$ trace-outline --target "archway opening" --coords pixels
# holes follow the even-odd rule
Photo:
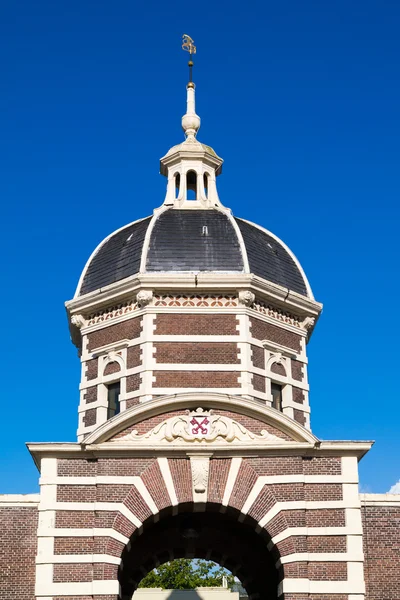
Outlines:
[[[275,566],[280,557],[274,546],[267,546],[271,540],[266,531],[256,532],[256,522],[247,517],[239,521],[240,512],[233,509],[210,504],[202,505],[202,512],[194,512],[194,504],[180,505],[178,514],[173,514],[171,509],[166,509],[160,513],[158,520],[148,519],[139,530],[135,531],[122,554],[119,572],[120,600],[131,600],[132,596],[143,578],[156,567],[174,559],[186,558],[210,560],[226,568],[240,581],[250,600],[260,599],[267,600],[278,600],[277,589],[283,573]]]
[[[197,198],[197,175],[195,171],[191,170],[187,172],[186,180],[187,186],[187,200],[196,200]]]
[[[134,600],[140,595],[139,589],[152,589],[156,588],[166,590],[180,590],[191,591],[192,600],[195,600],[196,596],[195,591],[199,588],[219,588],[239,593],[242,600],[247,600],[248,596],[240,582],[231,572],[222,565],[206,559],[199,559],[181,558],[170,561],[158,566],[147,574],[141,581],[138,588],[134,594]]]
[[[176,199],[178,199],[180,194],[180,184],[181,178],[179,173],[175,173],[174,177],[175,181],[175,195]]]
[[[206,172],[203,176],[203,180],[204,192],[205,197],[208,198],[209,179],[209,174],[207,173]]]

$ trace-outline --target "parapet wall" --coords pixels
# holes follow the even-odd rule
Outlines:
[[[364,568],[366,587],[366,600],[395,600],[400,598],[400,494],[361,494],[361,500],[363,527],[364,555],[365,560]]]
[[[24,600],[34,600],[35,576],[35,561],[37,553],[37,536],[39,495],[32,494],[28,495],[0,495],[0,600],[9,600],[13,599]]]

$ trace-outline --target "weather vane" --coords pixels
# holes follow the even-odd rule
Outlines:
[[[189,82],[192,83],[192,76],[193,62],[191,59],[192,55],[196,53],[196,46],[194,45],[194,41],[189,35],[185,34],[182,36],[183,40],[182,45],[182,49],[190,53],[190,59],[188,63],[189,69]]]

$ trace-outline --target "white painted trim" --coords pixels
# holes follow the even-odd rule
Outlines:
[[[385,507],[392,506],[400,508],[400,494],[373,494],[362,493],[360,496],[361,506],[381,506]]]
[[[256,528],[258,532],[281,511],[290,510],[304,510],[327,509],[335,509],[358,508],[358,506],[354,507],[348,504],[344,500],[332,501],[305,501],[301,500],[299,501],[295,501],[277,502],[262,518],[258,523]]]
[[[241,231],[237,222],[230,209],[226,209],[220,212],[226,214],[232,225],[236,233],[241,251],[243,261],[244,273],[251,273],[248,257],[247,251]]]
[[[177,290],[181,291],[185,289],[194,293],[200,289],[207,291],[237,290],[250,289],[260,295],[263,301],[278,303],[278,306],[290,307],[295,312],[300,311],[300,315],[318,316],[322,309],[322,305],[309,297],[290,292],[286,288],[251,274],[239,273],[198,273],[196,285],[194,273],[167,273],[153,273],[137,274],[124,279],[82,296],[76,296],[65,304],[69,314],[74,314],[98,312],[107,306],[117,304],[121,297],[133,296],[140,288],[164,290]]]
[[[343,473],[340,475],[313,475],[295,474],[285,475],[263,476],[259,476],[250,492],[244,505],[241,511],[244,515],[248,513],[260,493],[265,485],[282,484],[294,483],[325,484],[339,483],[340,484],[354,484],[354,477],[352,473]],[[354,505],[355,499],[351,498],[350,502]]]
[[[322,594],[365,594],[365,586],[364,582],[359,580],[353,581],[311,581],[308,579],[295,579],[285,578],[280,583],[278,587],[278,595],[285,593]],[[362,597],[358,600],[362,600]]]
[[[280,564],[284,564],[296,562],[350,562],[348,561],[356,562],[354,561],[363,562],[364,557],[362,553],[357,555],[353,555],[349,553],[345,552],[341,553],[340,552],[334,553],[295,553],[283,556],[279,560],[276,564],[277,568]]]
[[[117,531],[111,528],[53,528],[55,527],[44,530],[38,529],[40,538],[44,539],[47,537],[51,538],[62,537],[103,537],[109,537],[126,545],[129,541],[129,538]]]
[[[160,469],[163,478],[171,501],[172,506],[178,506],[178,501],[169,465],[167,457],[160,457],[157,459]]]
[[[350,526],[343,527],[289,527],[272,538],[271,539],[272,545],[274,546],[280,542],[292,536],[308,536],[306,537],[315,536],[346,536],[350,534],[358,533],[358,529]]]
[[[242,457],[232,457],[231,463],[229,471],[226,485],[222,502],[222,506],[228,506],[229,502],[237,477],[242,461]]]
[[[142,479],[138,476],[134,484],[137,490],[150,509],[153,515],[158,515],[159,511],[153,499],[144,483]]]
[[[119,594],[119,582],[111,580],[94,580],[91,582],[55,583],[51,581],[47,583],[42,580],[36,581],[35,593],[36,597],[69,596],[102,595],[115,595]],[[37,568],[42,567],[52,567],[52,565],[37,565]]]
[[[120,232],[134,224],[143,221],[148,218],[148,216],[140,219],[136,220],[121,227],[111,233],[99,243],[90,256],[85,265],[81,275],[74,295],[74,299],[77,299],[80,295],[80,291],[82,283],[91,262],[95,256],[104,244],[115,235]]]
[[[4,494],[0,496],[0,508],[13,507],[27,507],[36,508],[40,501],[40,494]]]
[[[139,271],[141,273],[146,273],[146,265],[148,253],[151,237],[152,232],[156,222],[162,213],[170,208],[167,206],[161,206],[153,211],[153,214],[146,232],[141,252],[141,257]]]
[[[312,290],[307,277],[299,261],[295,255],[289,247],[277,236],[265,228],[257,224],[245,219],[239,218],[244,222],[255,227],[260,230],[272,237],[275,241],[283,247],[291,257],[295,263],[299,270],[303,278],[310,299],[315,300]]]
[[[121,558],[105,554],[62,554],[58,555],[51,555],[43,557],[36,557],[36,564],[81,564],[101,563],[119,565],[121,562]]]

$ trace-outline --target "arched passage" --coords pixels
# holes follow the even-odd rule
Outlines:
[[[282,575],[275,566],[280,557],[278,551],[270,542],[270,538],[265,530],[257,533],[252,519],[248,517],[242,521],[238,520],[239,512],[229,507],[223,513],[219,504],[209,504],[201,506],[201,513],[197,505],[195,513],[193,502],[179,506],[179,512],[174,515],[170,509],[160,512],[159,519],[155,522],[153,518],[147,519],[141,528],[133,533],[122,554],[119,572],[119,581],[121,588],[121,600],[129,600],[143,577],[158,565],[177,558],[205,558],[221,564],[237,576],[251,599],[278,600],[277,591]]]

